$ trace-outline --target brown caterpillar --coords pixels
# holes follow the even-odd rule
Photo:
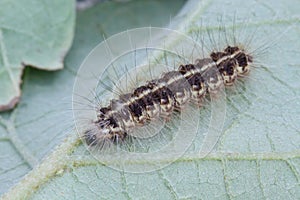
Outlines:
[[[83,137],[89,147],[97,145],[103,146],[105,142],[117,143],[124,140],[128,135],[137,126],[144,126],[155,119],[160,118],[167,120],[171,117],[173,112],[182,110],[187,102],[193,102],[200,103],[205,96],[211,93],[216,93],[221,85],[229,86],[233,84],[237,78],[246,75],[249,71],[254,59],[245,50],[237,46],[228,46],[222,51],[212,52],[209,58],[199,59],[193,64],[180,65],[178,70],[170,71],[162,75],[160,78],[151,80],[135,89],[132,93],[122,94],[116,99],[112,99],[107,107],[102,107],[97,110],[97,119],[92,122],[92,127],[85,131]]]

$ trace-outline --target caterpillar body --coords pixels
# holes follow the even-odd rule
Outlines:
[[[180,112],[188,102],[194,102],[199,105],[206,95],[217,93],[221,85],[229,86],[233,84],[237,78],[245,76],[249,71],[253,62],[253,57],[242,48],[237,46],[228,46],[222,51],[216,51],[211,53],[209,57],[196,60],[193,64],[180,65],[177,70],[170,71],[163,74],[160,78],[147,81],[146,84],[139,86],[130,93],[123,94],[116,98],[111,100],[108,106],[97,109],[97,119],[93,121],[89,129],[85,131],[83,137],[88,146],[103,146],[106,142],[111,143],[118,143],[124,141],[133,130],[138,126],[144,126],[153,121],[159,118],[167,121],[172,115],[173,112]]]

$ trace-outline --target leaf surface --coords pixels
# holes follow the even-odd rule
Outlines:
[[[170,7],[168,2],[153,1],[147,2],[132,1],[127,3],[108,2],[97,5],[87,10],[78,12],[74,42],[69,53],[66,57],[63,70],[55,71],[44,71],[32,68],[26,68],[24,72],[22,89],[23,91],[22,100],[12,112],[0,113],[0,195],[6,192],[35,167],[40,164],[41,160],[46,156],[53,151],[56,146],[63,142],[68,133],[75,136],[71,107],[72,99],[72,93],[75,75],[78,68],[85,57],[95,46],[105,38],[111,35],[127,29],[143,26],[151,24],[154,26],[163,26],[169,23],[170,16],[174,16],[183,4],[183,1],[178,1]],[[154,9],[158,14],[153,17]],[[143,10],[145,5],[148,9],[147,11]]]
[[[74,32],[75,13],[73,0],[61,1],[56,0],[52,1],[16,1],[4,0],[0,2],[0,87],[0,111],[13,108],[20,98],[21,94],[20,86],[22,82],[21,78],[24,68],[26,65],[45,70],[55,70],[63,68],[63,60],[72,43]]]
[[[49,78],[49,74],[30,69],[25,78],[32,77],[25,83],[28,93],[20,106],[14,112],[2,116],[2,128],[0,125],[1,142],[11,153],[0,160],[11,163],[4,166],[13,171],[11,176],[4,170],[1,176],[6,176],[8,181],[2,184],[10,183],[12,176],[23,170],[19,176],[26,174],[32,166],[39,165],[5,195],[4,199],[29,196],[33,199],[90,199],[94,198],[113,199],[279,199],[296,199],[300,197],[300,158],[299,109],[300,85],[298,80],[300,75],[299,36],[299,21],[298,12],[300,5],[298,1],[263,1],[193,1],[188,2],[171,24],[171,27],[192,36],[195,32],[206,34],[200,27],[202,21],[209,20],[209,26],[204,27],[212,32],[218,31],[219,22],[215,19],[222,15],[222,22],[226,25],[232,24],[232,19],[250,19],[246,30],[258,30],[255,36],[263,40],[274,41],[275,45],[269,45],[266,58],[262,59],[261,65],[252,71],[248,78],[227,91],[227,110],[223,133],[212,153],[203,159],[196,150],[200,142],[196,139],[190,150],[182,157],[167,167],[151,173],[135,174],[116,171],[96,161],[89,155],[83,155],[84,149],[74,132],[68,136],[61,134],[62,126],[68,124],[55,115],[57,109],[61,109],[55,101],[65,96],[69,97],[65,91],[71,91],[75,72],[84,57],[101,39],[101,35],[117,33],[121,25],[124,29],[148,25],[150,17],[156,25],[165,16],[152,15],[154,11],[170,6],[170,2],[160,4],[156,7],[146,3],[128,2],[133,8],[132,13],[144,12],[145,22],[135,23],[129,21],[127,26],[121,21],[131,17],[122,8],[116,9],[114,4],[105,4],[78,14],[76,34],[74,44],[66,61],[66,71],[56,72]],[[51,87],[34,88],[35,83],[45,79],[52,82]],[[13,136],[20,140],[21,149],[11,145]],[[45,100],[45,94],[51,94],[50,100]],[[109,28],[112,23],[117,23],[117,27]],[[285,34],[279,39],[270,37]],[[246,28],[238,23],[237,29]],[[46,160],[39,161],[47,154]],[[61,87],[66,89],[56,93]],[[30,120],[25,118],[30,113]],[[202,126],[208,121],[203,120]],[[60,145],[53,151],[56,144]],[[37,131],[31,127],[38,127]],[[139,167],[140,163],[134,163]],[[48,109],[44,108],[47,103]]]

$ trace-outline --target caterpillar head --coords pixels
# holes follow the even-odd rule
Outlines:
[[[100,144],[101,145],[112,140],[112,137],[111,132],[108,125],[108,123],[104,122],[106,121],[100,122],[98,120],[94,122],[93,123],[84,133],[83,136],[84,140],[88,146],[95,146]]]

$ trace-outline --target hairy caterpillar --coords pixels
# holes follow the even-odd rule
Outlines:
[[[107,141],[118,142],[124,140],[129,132],[137,126],[144,126],[150,121],[160,117],[167,119],[171,116],[174,110],[181,110],[188,101],[201,102],[202,98],[208,93],[216,92],[222,83],[228,86],[232,85],[238,77],[244,76],[249,72],[253,57],[247,54],[243,48],[228,46],[223,51],[210,53],[210,58],[197,59],[195,64],[180,65],[177,71],[171,71],[163,74],[161,78],[148,81],[147,84],[138,87],[131,93],[123,94],[117,99],[112,99],[109,106],[99,108],[97,118],[93,123],[94,127],[84,133],[84,138],[88,145],[94,146]],[[214,70],[216,68],[219,70]]]
[[[226,100],[224,96],[225,91],[223,86],[230,87],[242,77],[246,77],[251,69],[257,65],[257,54],[264,51],[266,44],[262,44],[259,49],[250,50],[248,43],[238,43],[235,38],[229,38],[223,29],[218,29],[217,36],[208,31],[208,41],[214,46],[210,48],[203,38],[200,44],[180,33],[172,30],[151,27],[130,30],[116,35],[102,43],[92,52],[84,62],[78,73],[80,76],[76,82],[74,89],[74,94],[80,94],[79,98],[75,96],[76,103],[88,98],[92,105],[92,109],[82,112],[83,108],[75,109],[75,119],[88,119],[83,123],[77,123],[76,126],[83,141],[95,157],[103,161],[105,156],[109,155],[104,162],[114,158],[135,160],[124,155],[136,156],[140,159],[159,157],[171,154],[175,155],[167,164],[180,157],[190,146],[196,136],[201,138],[202,144],[199,151],[202,157],[210,152],[218,141],[224,121],[226,110]],[[199,135],[200,117],[199,111],[208,99],[211,101],[210,119],[208,129]],[[219,38],[222,31],[225,37]],[[102,90],[97,91],[99,84]],[[106,149],[114,149],[108,153]],[[205,52],[203,49],[212,49]],[[221,44],[218,40],[223,40]]]

